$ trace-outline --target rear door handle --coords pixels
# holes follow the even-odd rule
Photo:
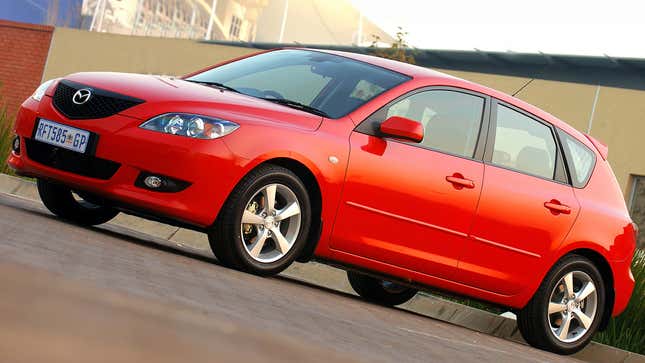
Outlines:
[[[560,203],[560,202],[556,200],[552,200],[544,203],[544,206],[548,209],[556,213],[569,214],[571,213],[571,208],[568,206]]]
[[[458,173],[456,173],[451,176],[446,176],[446,181],[447,181],[451,183],[456,187],[463,187],[471,189],[475,187],[475,184],[473,180],[470,180],[463,177],[464,176]]]

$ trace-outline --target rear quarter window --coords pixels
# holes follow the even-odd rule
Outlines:
[[[585,145],[573,137],[561,130],[558,130],[563,146],[573,186],[579,188],[583,188],[587,183],[591,175],[595,165],[596,159],[595,153]]]

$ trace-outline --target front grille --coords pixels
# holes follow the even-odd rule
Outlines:
[[[143,103],[144,101],[139,99],[104,90],[91,87],[67,80],[61,80],[57,86],[53,98],[53,104],[56,109],[70,119],[94,119],[107,117],[116,114],[136,105]],[[86,103],[80,105],[73,102],[73,95],[80,89],[87,89],[91,90],[92,95]]]
[[[105,180],[110,179],[116,172],[119,168],[120,164],[109,160],[103,159],[54,146],[31,139],[25,139],[27,156],[32,160],[47,166],[68,172],[88,177]]]

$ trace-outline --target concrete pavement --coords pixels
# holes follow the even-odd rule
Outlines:
[[[112,224],[96,228],[82,228],[61,221],[51,216],[40,203],[0,194],[0,284],[3,288],[0,311],[3,328],[0,337],[0,355],[2,361],[18,362],[23,361],[178,361],[327,361],[412,362],[425,361],[472,362],[572,362],[573,358],[554,355],[514,342],[479,333],[429,318],[406,310],[386,308],[367,303],[352,295],[296,281],[288,277],[260,278],[221,267],[208,253]]]

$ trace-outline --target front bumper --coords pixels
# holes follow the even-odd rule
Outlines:
[[[201,227],[211,226],[230,192],[242,175],[242,161],[237,159],[221,140],[200,140],[148,131],[137,127],[145,120],[119,115],[91,120],[69,120],[52,107],[52,97],[46,96],[39,103],[31,98],[24,102],[17,116],[15,131],[21,140],[21,150],[19,154],[12,152],[7,162],[19,174],[56,181],[78,190],[83,190],[143,211]],[[31,139],[37,118],[42,118],[90,131],[98,135],[94,156],[120,164],[115,173],[106,180],[90,177],[48,166],[31,159],[26,141]],[[189,182],[190,187],[175,193],[165,193],[148,190],[135,185],[137,178],[143,172],[153,173]]]

